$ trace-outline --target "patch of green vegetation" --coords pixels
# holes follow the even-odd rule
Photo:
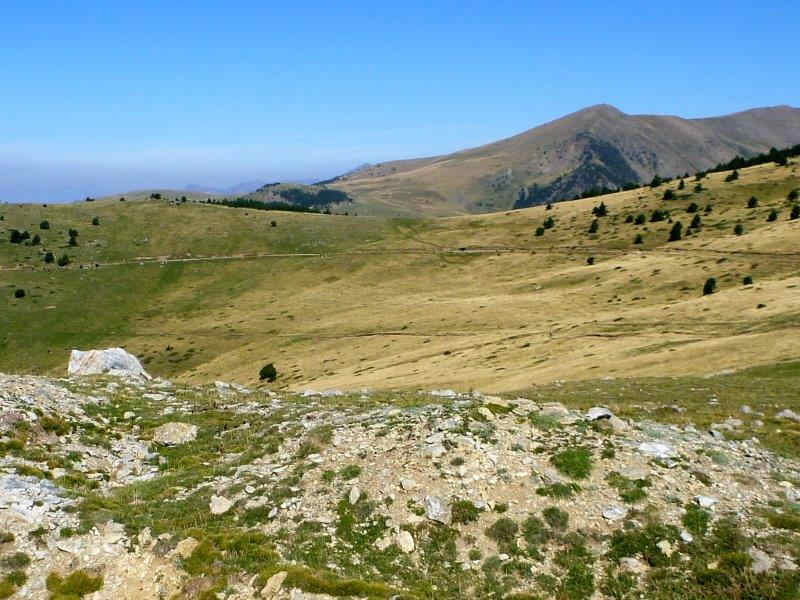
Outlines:
[[[686,511],[682,518],[682,523],[690,533],[699,536],[703,536],[707,533],[711,518],[711,513],[694,504],[691,504],[686,507]]]
[[[516,553],[516,537],[519,530],[519,526],[516,522],[509,518],[504,518],[499,519],[486,530],[486,536],[495,541],[500,549],[507,552],[512,553]]]
[[[549,527],[555,531],[562,532],[567,529],[569,520],[569,514],[566,512],[554,506],[545,508],[542,514]]]
[[[566,449],[551,457],[551,462],[556,469],[563,474],[573,479],[585,479],[590,475],[593,464],[591,452],[588,448],[580,447]]]
[[[50,600],[72,600],[81,598],[88,594],[95,592],[101,589],[103,584],[103,579],[101,576],[93,577],[83,570],[78,570],[63,578],[58,574],[54,572],[48,575],[46,582],[46,588],[51,593]]]
[[[630,504],[642,501],[647,497],[645,489],[651,486],[651,482],[647,479],[641,479],[633,480],[625,477],[616,472],[610,472],[606,477],[606,482],[612,487],[617,489],[621,499],[625,502]]]
[[[455,524],[467,524],[478,520],[481,511],[474,503],[468,500],[458,499],[452,503],[451,510],[452,522]]]
[[[576,493],[581,491],[580,485],[573,483],[556,483],[539,487],[536,491],[537,495],[544,496],[556,499],[566,499],[571,497]]]
[[[545,431],[562,427],[561,426],[557,417],[548,415],[541,415],[535,412],[530,412],[528,419],[532,426]]]
[[[594,558],[581,539],[569,540],[567,547],[557,552],[554,558],[554,563],[565,571],[561,579],[557,595],[558,598],[563,598],[567,600],[581,600],[591,597],[595,590],[593,567]]]
[[[352,464],[345,467],[340,470],[339,475],[342,479],[347,480],[353,479],[357,477],[361,474],[361,467],[354,464]]]
[[[800,532],[800,515],[789,513],[777,513],[773,512],[768,515],[767,519],[770,525],[775,528],[793,531]]]
[[[271,568],[262,572],[260,577],[265,581],[279,571],[287,571],[287,576],[283,585],[288,588],[297,588],[305,592],[317,594],[325,594],[336,597],[389,598],[397,594],[396,590],[384,584],[378,583],[372,583],[355,579],[343,579],[332,573],[325,571],[313,571],[303,567],[289,566],[281,568]]]
[[[622,557],[635,557],[639,555],[650,565],[654,567],[668,566],[675,559],[666,555],[658,545],[661,541],[675,542],[678,538],[679,533],[676,527],[657,523],[650,523],[643,527],[634,527],[625,531],[619,530],[614,532],[610,541],[610,548],[606,556],[617,563]]]
[[[551,537],[551,533],[545,526],[544,522],[536,516],[531,515],[524,520],[522,524],[522,534],[529,549],[537,548],[548,541]]]
[[[25,568],[30,565],[31,561],[29,555],[23,552],[17,552],[3,558],[0,562],[0,566],[7,569],[14,570],[20,570]]]

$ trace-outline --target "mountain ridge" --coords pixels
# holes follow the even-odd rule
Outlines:
[[[618,188],[626,184],[647,182],[655,175],[670,177],[709,169],[738,155],[747,157],[800,142],[800,109],[786,105],[754,108],[726,115],[688,119],[669,115],[630,115],[609,104],[593,105],[509,137],[485,145],[437,156],[406,159],[369,165],[325,182],[351,195],[363,208],[414,214],[440,215],[485,212],[528,206],[527,199],[534,195],[538,204],[567,199],[593,188]]]

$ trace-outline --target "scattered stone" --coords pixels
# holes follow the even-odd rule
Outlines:
[[[635,574],[642,574],[648,571],[649,568],[647,564],[637,558],[631,557],[624,557],[620,559],[620,565],[623,569]]]
[[[230,500],[222,496],[212,495],[209,506],[210,510],[213,515],[217,515],[224,514],[232,508],[233,504]]]
[[[585,418],[589,421],[594,421],[604,419],[611,419],[614,415],[608,408],[596,406],[589,409],[586,414]]]
[[[156,428],[153,432],[153,441],[162,445],[171,446],[180,445],[196,440],[198,429],[196,425],[179,422],[170,422]]]
[[[413,479],[407,478],[401,478],[400,482],[401,488],[405,491],[410,491],[416,488],[416,483]]]
[[[757,574],[765,572],[773,568],[776,562],[767,554],[754,546],[751,546],[748,550],[748,554],[753,561],[750,568],[753,572]]]
[[[397,544],[401,551],[407,554],[414,552],[415,546],[413,538],[409,532],[405,530],[401,530],[395,537],[395,543]]]
[[[667,444],[659,442],[644,442],[639,445],[640,451],[647,456],[654,458],[663,460],[676,458],[679,456],[673,447]]]
[[[361,497],[361,492],[358,486],[353,486],[350,490],[348,498],[350,505],[355,505]]]
[[[673,554],[674,550],[671,543],[667,540],[660,540],[656,545],[668,558]]]
[[[494,421],[495,417],[491,410],[484,406],[478,407],[478,413],[482,416],[488,421]]]
[[[712,497],[701,495],[696,495],[693,499],[700,507],[705,508],[712,508],[718,501],[717,499]]]
[[[680,539],[686,543],[690,543],[692,542],[694,538],[693,538],[692,534],[685,530],[682,530],[680,534]]]
[[[789,409],[784,409],[784,410],[776,414],[776,418],[781,418],[791,420],[796,422],[800,422],[800,415]]]
[[[442,500],[435,496],[426,496],[424,501],[426,514],[428,519],[449,525],[451,521],[451,516],[450,507],[443,502]]]
[[[270,577],[267,581],[266,585],[262,588],[260,593],[262,598],[266,600],[277,600],[284,581],[289,574],[285,571],[279,571]]]
[[[626,516],[628,512],[625,508],[618,506],[610,506],[603,509],[602,514],[603,518],[610,521],[616,521],[622,519]]]

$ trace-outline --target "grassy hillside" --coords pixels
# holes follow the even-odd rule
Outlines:
[[[3,301],[0,305],[0,371],[59,374],[65,370],[69,349],[122,345],[142,358],[154,374],[188,381],[231,380],[254,384],[263,363],[274,362],[279,372],[278,385],[295,388],[445,387],[501,392],[564,379],[709,373],[800,358],[800,305],[796,302],[800,281],[800,220],[790,220],[789,193],[800,186],[796,160],[787,167],[765,165],[741,170],[737,181],[726,182],[727,173],[709,174],[698,193],[692,177],[681,191],[671,182],[676,199],[663,200],[666,185],[544,207],[486,215],[421,220],[334,216],[246,210],[188,202],[106,200],[65,206],[7,205],[0,207],[0,278]],[[673,222],[649,222],[656,207],[684,225],[682,240],[667,242]],[[41,235],[41,247],[8,243],[11,228]],[[71,257],[65,268],[43,263],[44,251]],[[593,209],[602,200],[609,210],[590,235]],[[718,292],[703,297],[702,286],[709,277],[716,278]],[[697,213],[703,225],[687,236],[686,228]],[[78,247],[67,246],[70,228],[78,229]],[[554,227],[535,234],[549,216]],[[644,213],[645,224],[625,221]],[[752,195],[759,199],[756,208],[746,207]],[[692,203],[699,205],[699,213],[685,212]],[[26,290],[23,298],[13,297],[16,289]],[[45,218],[51,229],[38,229]]]

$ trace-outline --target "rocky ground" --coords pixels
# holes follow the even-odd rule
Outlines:
[[[178,386],[164,380],[105,376],[60,380],[0,374],[0,598],[430,598],[800,598],[800,461],[765,450],[758,438],[735,434],[764,420],[792,423],[800,418],[789,410],[765,414],[746,406],[710,428],[620,419],[603,406],[579,411],[540,398],[498,397],[447,391],[279,394],[220,383],[203,387]]]

